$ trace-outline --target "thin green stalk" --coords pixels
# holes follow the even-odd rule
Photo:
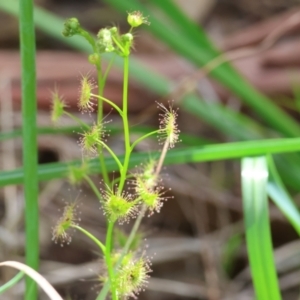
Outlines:
[[[115,37],[113,35],[113,38],[112,36],[113,40],[115,43],[119,48],[122,53],[125,53],[125,49],[123,47]],[[126,56],[127,58],[127,55]]]
[[[104,182],[109,185],[110,181],[108,175],[107,167],[106,166],[104,157],[102,149],[103,147],[99,145],[98,147],[99,159],[100,164],[101,168],[101,173],[103,177]],[[116,162],[118,162],[117,159]]]
[[[97,100],[101,100],[107,103],[113,107],[120,115],[122,118],[123,113],[121,109],[114,103],[108,99],[104,97],[99,95],[92,94],[90,95],[99,99]]]
[[[114,268],[115,271],[121,263],[125,255],[127,254],[133,240],[137,232],[143,218],[147,209],[146,205],[143,205],[139,215],[135,221],[135,222],[132,228],[129,236],[123,249],[122,250],[120,257],[117,262],[115,267]],[[106,298],[106,296],[109,290],[110,285],[110,281],[107,281],[101,291],[96,300],[105,300]]]
[[[22,271],[20,272],[19,272],[11,279],[0,287],[0,295],[4,293],[4,292],[12,287],[16,284],[23,278],[24,274]]]
[[[139,214],[132,228],[125,245],[123,249],[120,257],[116,264],[116,268],[121,264],[122,260],[124,257],[128,252],[132,242],[134,240],[134,236],[135,237],[142,220],[146,212],[147,208],[147,206],[145,205],[143,205]]]
[[[112,298],[113,300],[117,300],[118,298],[116,293],[116,289],[114,287],[114,271],[113,264],[111,259],[112,249],[112,242],[113,234],[114,222],[110,221],[109,220],[108,225],[106,239],[106,244],[105,259],[109,277],[109,281],[112,283],[111,286],[111,292]]]
[[[20,2],[20,43],[21,57],[22,79],[22,107],[23,129],[23,154],[24,176],[25,212],[25,225],[26,237],[25,248],[26,264],[36,270],[39,268],[39,225],[38,202],[38,185],[37,166],[38,162],[37,149],[37,134],[36,117],[37,113],[36,94],[35,42],[35,34],[33,16],[33,0],[24,0]],[[30,278],[26,276],[26,285],[25,300],[37,299],[38,292],[36,283]]]
[[[97,246],[101,249],[102,253],[104,254],[106,253],[106,249],[104,245],[93,235],[89,232],[85,230],[85,229],[78,225],[72,225],[72,227],[77,229],[87,236],[88,237],[93,241],[95,242]]]
[[[155,175],[158,176],[160,172],[164,162],[169,146],[170,144],[169,139],[168,137],[164,144],[159,160],[156,168]]]
[[[63,111],[65,112],[63,113],[72,119],[80,125],[87,129],[90,129],[90,126],[83,121],[79,118],[78,118],[72,114],[66,111]]]
[[[147,134],[146,134],[139,138],[134,142],[133,143],[131,146],[131,147],[130,151],[132,152],[136,145],[142,141],[143,140],[150,136],[158,133],[159,131],[160,130],[156,130],[151,132]]]
[[[102,93],[101,95],[105,94],[104,93],[104,89],[107,77],[115,60],[116,55],[114,55],[110,60],[108,65],[105,71],[105,72],[102,77],[102,83],[101,81],[102,87],[101,85]]]
[[[87,181],[91,188],[92,189],[99,200],[100,202],[104,199],[103,198],[97,187],[96,187],[94,183],[90,178],[88,175],[84,175],[84,179]]]
[[[120,171],[121,171],[120,182],[118,189],[118,192],[121,193],[123,189],[125,182],[128,169],[131,151],[130,138],[129,130],[128,113],[128,85],[129,75],[128,77],[129,69],[129,56],[125,56],[124,59],[124,65],[123,86],[123,100],[122,115],[124,131],[125,154],[124,160],[123,167]]]
[[[91,46],[94,52],[96,53],[97,51],[94,39],[92,37],[86,30],[82,29],[81,28],[80,35],[83,36],[86,40]]]
[[[101,143],[102,146],[101,149],[102,151],[102,147],[104,148],[109,152],[116,162],[120,170],[123,167],[120,161],[113,151],[109,146],[102,142]]]
[[[98,102],[97,122],[97,123],[101,125],[103,118],[103,101],[101,98],[103,94],[103,89],[104,87],[102,75],[101,61],[99,59],[99,61],[96,67],[97,71],[98,89],[98,95],[99,93]],[[98,146],[98,154],[101,171],[104,181],[108,186],[110,182],[105,162],[104,157],[102,150],[102,146]]]

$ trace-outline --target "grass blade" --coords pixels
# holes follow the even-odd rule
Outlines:
[[[292,225],[300,236],[300,214],[297,208],[289,194],[285,188],[277,171],[273,160],[271,155],[268,156],[269,177],[268,186],[267,185],[268,194],[274,202],[283,213]]]
[[[22,83],[22,100],[23,138],[23,155],[24,177],[25,211],[25,231],[26,237],[25,254],[26,264],[37,271],[39,264],[39,223],[38,200],[38,182],[37,171],[38,173],[37,134],[36,118],[37,112],[36,89],[35,49],[35,32],[33,16],[33,0],[22,0],[20,3],[20,41],[21,61],[22,75],[21,73]],[[26,286],[25,299],[30,300],[38,298],[37,285],[30,277],[26,277]]]
[[[239,142],[198,146],[186,148],[176,149],[169,151],[166,157],[165,162],[166,165],[175,164],[180,164],[194,162],[199,162],[232,159],[240,158],[246,156],[262,155],[270,153],[285,153],[299,151],[300,149],[300,138],[288,138],[284,139],[275,139],[252,141]],[[57,178],[63,178],[67,176],[69,165],[80,165],[82,161],[78,160],[65,163],[52,163],[39,166],[38,171],[38,176],[40,181],[50,180]],[[22,168],[11,171],[4,171],[0,172],[0,186],[3,186],[11,184],[21,184],[23,181],[23,170]],[[133,153],[131,159],[129,167],[132,168],[149,158],[149,152],[142,152],[140,153]],[[90,174],[99,174],[98,160],[89,160],[89,170]],[[110,157],[106,158],[107,169],[109,172],[116,170],[116,162]],[[159,157],[160,152],[153,152],[151,155],[152,158]],[[120,157],[121,161],[124,157]]]
[[[267,162],[265,157],[256,157],[254,158],[246,158],[242,159],[242,185],[243,203],[245,224],[247,247],[253,282],[256,296],[258,300],[264,300],[269,299],[276,300],[280,300],[281,298],[274,260],[271,237],[269,218],[267,195],[267,185],[268,175]]]
[[[11,288],[16,284],[24,277],[24,273],[21,271],[19,272],[11,279],[0,287],[0,295],[4,293],[7,290]]]

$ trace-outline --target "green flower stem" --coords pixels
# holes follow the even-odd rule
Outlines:
[[[98,92],[99,96],[98,101],[97,121],[98,126],[102,123],[103,117],[103,99],[100,98],[103,94],[104,84],[102,74],[101,62],[99,58],[99,62],[96,66],[97,72],[98,88]],[[102,174],[104,181],[108,186],[110,182],[107,169],[105,162],[103,153],[101,147],[102,146],[98,146],[98,152],[99,162]]]
[[[131,145],[130,152],[132,152],[136,145],[142,141],[143,140],[150,136],[158,133],[159,131],[160,130],[156,130],[151,132],[147,134],[146,134],[139,138]]]
[[[111,258],[112,250],[112,240],[113,234],[114,222],[109,220],[108,225],[106,239],[106,244],[105,259],[108,272],[109,280],[112,283],[110,288],[111,292],[112,300],[118,300],[117,293],[116,295],[116,290],[114,287],[114,269],[113,264]]]
[[[122,169],[123,167],[120,161],[113,151],[109,146],[102,142],[100,142],[103,147],[109,152],[114,159],[118,165],[119,169]]]
[[[120,257],[117,262],[114,268],[115,272],[122,262],[123,258],[127,254],[133,240],[137,232],[143,218],[147,209],[146,205],[143,205],[139,215],[135,221],[129,236],[123,249],[122,250]],[[97,300],[105,300],[107,294],[109,290],[110,282],[112,281],[108,280],[104,285],[101,291],[101,292],[96,299]]]
[[[101,173],[103,177],[104,182],[108,185],[109,185],[110,181],[108,176],[108,172],[106,167],[105,160],[103,155],[101,146],[98,146],[99,160],[99,161],[101,168]]]
[[[162,167],[170,144],[169,142],[169,138],[167,138],[165,142],[161,153],[160,158],[157,165],[155,173],[156,176],[158,176],[160,172]]]
[[[7,290],[11,288],[16,284],[23,278],[24,274],[22,271],[20,272],[19,272],[11,279],[6,283],[1,286],[0,289],[0,295],[4,293]]]
[[[103,201],[103,198],[97,187],[96,187],[94,183],[90,178],[88,175],[84,175],[84,179],[87,181],[91,188],[92,189],[99,200],[100,202]]]
[[[145,205],[143,205],[137,218],[132,228],[129,236],[123,249],[120,257],[116,264],[115,269],[121,264],[122,260],[124,257],[128,252],[132,242],[134,240],[134,236],[135,237],[142,220],[146,212],[147,208],[147,206]]]
[[[37,132],[36,117],[37,113],[36,92],[36,66],[35,57],[36,55],[35,40],[34,15],[33,10],[33,0],[23,0],[19,1],[19,17],[20,39],[21,65],[22,72],[21,76],[22,88],[22,118],[23,122],[22,127],[23,153],[24,178],[25,216],[25,231],[26,237],[25,248],[26,264],[32,268],[38,271],[39,263],[39,221],[38,198],[38,172],[37,137]],[[25,300],[38,299],[38,292],[36,283],[27,275],[26,282]]]
[[[80,35],[85,38],[88,43],[92,46],[94,52],[96,53],[97,51],[95,41],[93,37],[85,30],[81,28],[80,31]]]
[[[90,126],[84,122],[79,118],[78,118],[72,114],[66,111],[64,111],[64,114],[71,118],[72,119],[76,122],[84,127],[84,128],[89,129],[90,129]]]
[[[123,46],[122,48],[122,46],[117,39],[113,36],[112,35],[113,40],[115,43],[119,48],[123,54],[125,54],[125,50]]]
[[[125,56],[124,59],[124,66],[123,87],[123,100],[122,115],[124,131],[125,153],[123,167],[120,171],[121,174],[120,179],[120,183],[118,189],[120,195],[122,191],[125,183],[130,157],[131,152],[130,137],[129,131],[128,112],[128,87],[129,60],[129,56]]]
[[[103,97],[104,92],[104,88],[107,76],[111,67],[113,60],[112,60],[103,77],[101,66],[101,61],[96,65],[98,77],[98,95],[92,95],[98,99],[98,106],[97,123],[101,125],[103,118],[103,101],[109,104],[117,110],[121,114],[122,112],[119,107],[109,100]],[[114,222],[108,222],[107,234],[106,239],[106,245],[104,254],[107,268],[109,277],[109,281],[113,282],[114,278],[114,274],[113,267],[111,259],[112,247],[112,238],[113,234]],[[108,187],[110,185],[110,181],[108,175],[107,168],[105,162],[103,153],[101,148],[104,147],[109,152],[116,162],[121,170],[123,166],[120,161],[111,149],[105,143],[101,143],[98,148],[100,164],[104,181]],[[93,182],[88,178],[91,186],[94,191],[100,200],[102,202],[102,197],[98,190],[95,186]],[[112,300],[118,300],[117,294],[112,283],[111,290]]]
[[[99,100],[103,100],[105,102],[109,104],[119,113],[121,117],[123,117],[123,113],[121,109],[114,103],[108,99],[104,97],[99,95],[92,94],[90,95],[99,99]]]
[[[94,96],[98,98],[98,105],[97,118],[97,122],[99,125],[102,121],[103,117],[103,102],[101,98],[103,94],[104,86],[102,75],[102,69],[101,62],[101,58],[100,58],[96,66],[97,74],[98,91],[98,95],[91,94],[93,95],[90,96]]]
[[[102,77],[102,83],[101,81],[102,85],[102,91],[101,95],[105,94],[104,93],[104,89],[107,77],[108,77],[109,71],[110,71],[113,64],[116,56],[114,55],[110,60],[108,65],[103,76]]]
[[[99,241],[96,237],[86,230],[80,226],[78,225],[72,225],[72,227],[77,229],[87,236],[88,237],[93,241],[95,242],[97,246],[101,249],[102,253],[105,254],[106,252],[106,247],[100,242],[102,241]]]

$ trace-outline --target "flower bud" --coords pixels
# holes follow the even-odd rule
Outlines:
[[[97,53],[92,53],[94,54],[90,54],[88,58],[88,61],[93,65],[98,65],[100,61],[100,55]]]
[[[108,30],[111,32],[112,36],[116,35],[118,32],[118,28],[114,26],[115,27],[112,27]]]
[[[79,34],[81,29],[80,24],[77,18],[71,18],[67,20],[66,21],[64,24],[64,28],[62,33],[64,37],[71,37],[75,35],[75,34]]]
[[[99,53],[109,52],[113,52],[115,49],[113,44],[112,33],[109,29],[105,28],[104,28],[100,30],[97,35],[97,46]]]
[[[129,13],[127,19],[128,22],[131,27],[137,27],[143,24],[149,25],[150,24],[145,16],[144,18],[142,14],[140,11],[134,11],[136,12]]]
[[[127,33],[121,36],[121,41],[124,49],[122,54],[120,54],[126,56],[130,54],[130,49],[132,45],[133,41],[133,35],[131,33]]]

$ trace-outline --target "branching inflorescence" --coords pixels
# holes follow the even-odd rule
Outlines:
[[[128,86],[129,56],[134,43],[133,29],[143,24],[149,25],[148,19],[139,12],[128,13],[129,32],[122,34],[117,27],[104,28],[99,31],[95,38],[81,27],[79,22],[75,17],[66,21],[63,33],[65,37],[80,35],[91,45],[92,51],[87,60],[97,69],[97,85],[90,76],[82,76],[78,104],[79,110],[83,113],[89,113],[91,117],[97,106],[97,117],[91,126],[68,112],[66,104],[56,89],[53,93],[52,119],[55,123],[64,114],[74,119],[83,129],[78,143],[82,149],[82,164],[70,166],[68,176],[71,184],[77,184],[83,181],[87,182],[97,197],[107,220],[107,229],[106,240],[102,242],[79,225],[79,220],[76,210],[76,202],[66,205],[62,216],[53,230],[53,241],[71,243],[71,237],[67,231],[73,228],[80,231],[95,242],[102,253],[106,271],[99,275],[102,284],[109,288],[112,300],[135,297],[145,288],[150,271],[150,261],[143,255],[139,255],[136,249],[131,248],[132,241],[142,217],[148,210],[148,216],[160,211],[164,201],[171,197],[166,195],[166,190],[163,186],[160,173],[167,151],[179,141],[179,131],[177,123],[177,112],[170,103],[169,108],[160,103],[156,103],[161,111],[159,115],[160,125],[159,129],[144,135],[132,143],[130,137],[130,129],[128,117]],[[124,59],[123,81],[123,97],[122,106],[118,106],[112,101],[104,97],[103,90],[109,70],[112,64],[104,71],[102,67],[102,56],[105,52],[120,56]],[[112,107],[120,116],[123,122],[124,138],[124,154],[122,159],[112,150],[107,142],[107,132],[103,116],[103,106],[104,102]],[[149,160],[141,164],[137,171],[129,174],[129,164],[132,152],[139,142],[156,134],[159,136],[159,144],[163,147],[159,158]],[[113,246],[114,234],[118,234],[115,224],[122,224],[132,219],[136,219],[133,229],[125,245],[119,248]],[[99,169],[103,177],[103,184],[102,188],[97,187],[89,177],[89,159],[95,156],[99,158]],[[120,177],[111,182],[105,163],[105,153],[112,156],[116,164]],[[97,299],[106,299],[105,287],[100,293]],[[93,91],[98,87],[98,92]]]

